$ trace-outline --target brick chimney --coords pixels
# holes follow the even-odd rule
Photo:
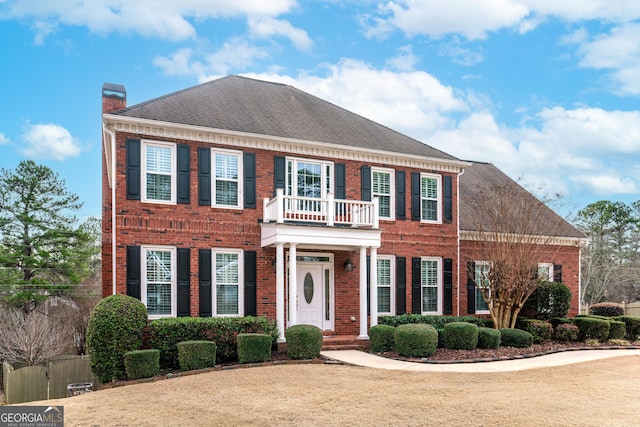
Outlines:
[[[126,91],[124,86],[122,85],[108,83],[104,83],[102,89],[102,113],[108,113],[126,108]]]

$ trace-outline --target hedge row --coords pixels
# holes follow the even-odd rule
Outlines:
[[[443,329],[445,324],[456,322],[463,322],[475,324],[479,327],[493,327],[493,323],[491,320],[473,316],[448,316],[432,315],[410,314],[402,314],[404,315],[388,316],[379,316],[379,324],[389,325],[395,327],[405,324],[428,324],[432,326],[436,329]]]

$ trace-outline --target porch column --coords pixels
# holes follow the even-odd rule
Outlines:
[[[277,244],[276,247],[276,318],[279,335],[278,342],[285,342],[285,337],[284,294],[284,246],[281,244]]]
[[[367,279],[366,256],[366,247],[361,247],[360,252],[360,269],[359,275],[360,279],[359,284],[360,302],[359,306],[360,310],[360,331],[358,339],[368,339],[367,322],[367,302],[366,285]]]
[[[377,325],[378,321],[378,300],[377,291],[378,293],[377,284],[377,248],[370,248],[370,327]]]
[[[297,254],[297,248],[296,244],[290,244],[289,249],[289,321],[288,323],[289,327],[297,324]]]

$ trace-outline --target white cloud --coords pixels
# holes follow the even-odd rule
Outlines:
[[[484,61],[484,54],[480,51],[474,51],[462,47],[461,42],[458,37],[454,37],[450,42],[443,43],[439,48],[439,55],[451,57],[453,62],[457,63],[464,66],[472,66]]]
[[[3,145],[9,143],[9,138],[4,135],[4,134],[0,132],[0,145]]]
[[[288,21],[275,19],[270,17],[250,17],[248,21],[250,32],[254,37],[264,38],[268,38],[275,35],[286,37],[291,41],[298,50],[307,51],[311,49],[313,43],[305,31],[294,27]]]
[[[40,159],[47,158],[62,161],[69,157],[76,157],[83,151],[80,142],[70,134],[68,130],[61,126],[53,124],[39,124],[35,125],[29,125],[22,137],[26,145],[21,149],[21,153],[27,157]]]
[[[414,70],[419,58],[413,53],[412,45],[407,45],[399,48],[397,55],[387,60],[386,63],[388,67],[395,69],[399,71],[409,71]]]
[[[610,170],[606,173],[575,175],[568,178],[584,191],[602,196],[607,196],[613,194],[632,194],[640,192],[640,187],[638,182],[634,181],[631,177],[621,175],[619,171]]]

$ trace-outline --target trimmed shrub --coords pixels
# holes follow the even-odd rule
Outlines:
[[[622,304],[610,302],[603,302],[596,304],[592,305],[589,309],[589,314],[593,315],[597,315],[611,317],[624,315],[624,307]]]
[[[492,328],[480,327],[478,330],[478,342],[477,347],[483,349],[496,349],[500,346],[501,340],[501,335],[500,331]]]
[[[444,338],[445,348],[453,349],[470,350],[476,348],[478,341],[478,327],[474,324],[463,322],[453,322],[444,325]]]
[[[630,316],[620,316],[615,319],[625,323],[626,327],[626,339],[631,341],[635,341],[640,339],[640,317]]]
[[[214,367],[216,360],[216,343],[211,341],[199,340],[192,341],[186,341],[178,343],[177,346],[180,370],[185,371],[194,370]]]
[[[310,359],[318,357],[322,348],[323,338],[323,334],[321,329],[312,325],[301,324],[290,327],[285,331],[287,352],[288,356],[293,359]]]
[[[571,323],[562,323],[555,328],[554,337],[557,341],[568,342],[574,342],[578,340],[579,328],[575,324]]]
[[[501,345],[510,347],[525,348],[530,347],[533,343],[533,335],[528,332],[518,329],[500,329],[501,337]]]
[[[530,319],[524,319],[520,321],[519,328],[523,330],[532,334],[534,343],[541,343],[547,341],[551,339],[553,335],[553,327],[551,323],[542,320]]]
[[[571,324],[573,323],[571,319],[567,318],[552,318],[547,321],[553,326],[554,330],[561,324],[567,324],[567,323]]]
[[[215,317],[211,318],[191,317],[164,318],[151,321],[149,326],[150,332],[150,347],[161,350],[160,364],[162,369],[178,369],[179,365],[177,343],[185,341],[196,340],[212,341],[216,343],[216,361],[221,362],[228,362],[237,360],[237,335],[241,333],[263,333],[271,336],[273,346],[277,344],[278,332],[276,322],[265,317],[249,317]]]
[[[626,326],[624,322],[616,320],[609,321],[610,326],[608,340],[623,340],[626,335]]]
[[[425,315],[409,313],[395,316],[379,316],[379,323],[396,327],[405,324],[428,324],[432,326],[436,329],[443,329],[445,324],[455,322],[465,322],[474,324],[480,327],[493,327],[493,322],[489,319],[473,316],[451,316]]]
[[[148,349],[144,350],[136,350],[124,353],[124,362],[127,379],[132,380],[152,377],[158,374],[160,370],[159,359],[160,355],[160,351],[155,349]]]
[[[370,350],[374,352],[382,352],[391,351],[395,349],[395,345],[394,336],[395,328],[391,326],[379,324],[374,326],[369,329]]]
[[[556,282],[542,282],[538,287],[526,301],[521,312],[523,316],[540,320],[548,320],[552,318],[561,318],[567,316],[570,307],[570,303],[572,295],[570,290],[565,284]]]
[[[394,337],[396,349],[399,355],[410,357],[427,357],[433,355],[436,351],[438,340],[438,333],[433,326],[425,324],[407,324],[398,326],[395,331]]]
[[[270,360],[271,356],[271,346],[272,348],[271,336],[265,334],[248,333],[244,334],[238,334],[237,339],[237,347],[239,363],[256,363]]]
[[[596,340],[600,342],[606,341],[609,335],[610,324],[608,320],[592,317],[574,317],[574,323],[578,326],[579,330],[578,339],[582,341],[589,339]]]
[[[87,347],[89,351],[91,370],[101,383],[105,383],[117,379],[125,378],[124,354],[129,351],[141,349],[143,330],[147,324],[148,318],[145,305],[138,299],[124,295],[111,295],[100,301],[92,311],[89,318],[87,328]]]

